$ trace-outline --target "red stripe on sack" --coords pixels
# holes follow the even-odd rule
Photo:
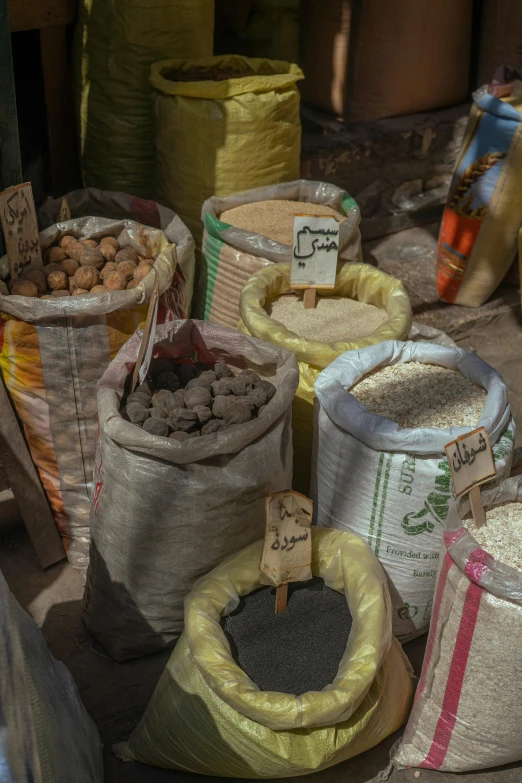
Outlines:
[[[430,623],[430,630],[426,648],[421,676],[415,697],[415,702],[425,689],[426,677],[435,642],[442,598],[445,588],[448,574],[453,562],[453,560],[447,551],[441,567],[437,586],[432,615]]]
[[[441,711],[430,750],[420,767],[435,769],[440,769],[446,756],[456,722],[459,703],[470,650],[476,625],[483,589],[474,583],[471,583],[468,588],[448,677]]]

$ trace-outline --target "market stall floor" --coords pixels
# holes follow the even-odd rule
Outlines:
[[[80,618],[83,585],[81,576],[64,561],[44,572],[40,569],[25,530],[17,522],[17,515],[12,502],[0,495],[0,568],[13,592],[23,607],[29,611],[41,628],[52,654],[67,665],[74,677],[85,705],[98,727],[105,749],[105,783],[172,783],[198,780],[199,776],[165,771],[134,763],[125,764],[115,758],[111,751],[111,744],[128,736],[141,717],[169,655],[168,651],[122,664],[113,662],[84,630]],[[478,353],[503,373],[509,388],[512,407],[516,419],[522,429],[522,364],[519,359],[522,329],[518,315],[514,310],[500,314],[488,324],[478,324],[459,339],[459,344]],[[387,765],[390,748],[400,732],[366,753],[323,772],[296,779],[312,783],[366,783]],[[395,771],[390,778],[392,783],[408,783],[417,779],[429,783],[448,783],[459,780],[469,783],[519,783],[522,778],[522,763],[499,769],[459,775],[421,770],[419,779],[415,770]],[[423,637],[406,646],[405,650],[418,674],[420,669],[425,641]]]

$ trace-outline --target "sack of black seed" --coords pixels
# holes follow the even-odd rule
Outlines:
[[[292,470],[291,405],[298,382],[298,366],[293,353],[223,327],[204,322],[187,320],[157,326],[148,378],[130,395],[130,379],[138,354],[142,333],[136,333],[120,351],[99,383],[98,402],[100,431],[95,462],[91,523],[90,563],[84,599],[84,618],[90,631],[118,661],[154,652],[175,642],[183,627],[183,600],[196,580],[226,558],[263,536],[265,520],[264,496],[291,487]]]

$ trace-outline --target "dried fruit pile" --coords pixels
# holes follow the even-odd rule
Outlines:
[[[148,433],[181,441],[221,431],[236,424],[242,424],[262,414],[265,407],[275,394],[277,388],[270,382],[263,379],[252,370],[246,370],[234,375],[228,365],[219,361],[211,367],[198,362],[176,364],[165,359],[156,359],[151,362],[147,380],[123,401],[121,412],[127,420],[144,428]]]
[[[141,256],[131,247],[121,247],[114,237],[105,237],[98,242],[92,239],[78,240],[74,236],[66,235],[60,239],[58,245],[48,248],[44,255],[44,268],[32,266],[24,271],[20,279],[10,284],[9,288],[10,294],[45,299],[67,296],[79,296],[135,288],[154,266],[154,259]]]

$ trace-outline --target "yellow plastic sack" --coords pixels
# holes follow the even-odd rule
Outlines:
[[[80,0],[74,50],[77,115],[80,134],[82,171],[85,186],[119,191],[144,198],[152,198],[155,153],[152,104],[152,90],[149,83],[150,66],[159,59],[169,57],[204,57],[213,54],[214,0]]]
[[[199,247],[202,234],[201,211],[203,202],[213,195],[223,196],[264,185],[271,185],[297,179],[300,171],[301,129],[299,111],[300,100],[296,82],[304,77],[297,65],[284,62],[228,55],[191,61],[167,60],[152,65],[150,82],[157,92],[156,105],[156,193],[160,203],[174,207],[193,235]],[[176,81],[178,77],[186,78],[190,74],[190,81]]]
[[[300,381],[293,406],[294,489],[305,494],[309,494],[313,427],[314,384],[319,372],[344,352],[362,348],[388,340],[403,340],[407,338],[412,324],[412,316],[409,298],[401,282],[369,265],[361,263],[347,263],[338,267],[335,289],[322,292],[324,296],[346,297],[387,309],[388,319],[371,334],[353,341],[339,342],[329,344],[300,337],[269,316],[264,308],[265,301],[290,292],[290,264],[271,265],[260,270],[252,276],[243,289],[240,302],[241,320],[237,328],[258,338],[293,351],[298,359],[300,374]]]
[[[221,615],[233,612],[241,596],[261,587],[259,567],[262,542],[257,542],[231,558],[199,581],[185,600],[185,629],[157,686],[143,718],[127,742],[113,748],[120,758],[172,769],[210,775],[244,778],[275,778],[305,774],[324,769],[370,749],[401,726],[407,717],[413,694],[411,668],[398,642],[391,635],[391,606],[385,575],[367,544],[360,537],[347,532],[314,529],[312,571],[330,587],[346,595],[353,621],[348,645],[333,683],[323,690],[297,696],[276,692],[262,692],[232,659],[231,650],[219,623]]]

